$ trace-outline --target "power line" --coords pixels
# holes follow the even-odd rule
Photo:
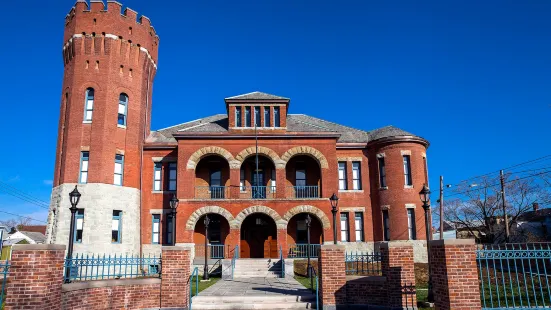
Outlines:
[[[23,196],[28,199],[36,201],[37,203],[41,203],[47,205],[49,205],[49,202],[42,200],[19,189],[15,188],[15,187],[4,182],[0,181],[0,187],[3,187],[15,192],[19,195]]]
[[[30,203],[34,205],[45,209],[49,209],[49,206],[46,206],[44,203],[38,202],[29,198],[27,198],[18,193],[7,188],[4,188],[0,186],[0,192],[2,192],[11,196],[15,197],[24,201]]]
[[[24,218],[29,219],[33,221],[45,223],[47,224],[47,222],[45,221],[39,220],[26,216],[24,216],[12,213],[5,211],[0,210],[1,213],[10,214],[8,215],[16,216],[22,218]]]

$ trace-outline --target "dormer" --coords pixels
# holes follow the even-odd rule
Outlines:
[[[239,132],[247,132],[255,130],[255,124],[258,131],[272,131],[282,132],[286,131],[287,121],[287,113],[290,100],[291,99],[256,91],[251,93],[225,98],[226,105],[228,113],[229,125],[229,131],[234,133]]]

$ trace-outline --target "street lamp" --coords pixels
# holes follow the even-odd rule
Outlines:
[[[205,215],[204,223],[205,227],[205,256],[204,265],[203,280],[209,280],[208,271],[208,264],[207,262],[208,250],[207,246],[208,242],[208,228],[210,221],[208,215]]]
[[[427,299],[429,303],[434,302],[434,297],[432,287],[432,276],[431,267],[430,244],[431,237],[430,228],[431,226],[429,222],[430,203],[429,205],[431,191],[430,190],[425,183],[422,189],[419,193],[420,198],[423,203],[423,207],[425,215],[426,237],[427,246],[428,264],[428,271],[429,275],[428,280],[428,295]]]
[[[65,274],[65,282],[68,283],[70,282],[70,275],[72,264],[72,260],[74,235],[75,215],[78,209],[77,208],[81,195],[77,189],[77,186],[75,186],[74,190],[69,193],[70,201],[71,205],[70,209],[71,213],[70,229],[69,236],[69,247],[67,253],[67,264]]]
[[[311,259],[310,249],[311,245],[310,244],[310,233],[311,219],[310,214],[307,214],[305,221],[305,222],[307,226],[307,264],[308,276],[310,279],[311,284],[311,288],[313,288],[313,281],[311,269],[311,262],[310,257]]]
[[[330,200],[332,209],[331,210],[333,217],[333,230],[334,240],[334,244],[337,244],[337,235],[336,218],[338,202],[339,198],[337,197],[335,193],[333,193],[333,195],[329,198]]]
[[[176,210],[178,206],[179,201],[175,194],[173,194],[173,195],[169,203],[170,203],[171,212],[172,220],[172,239],[171,241],[173,247],[175,245],[176,233]]]

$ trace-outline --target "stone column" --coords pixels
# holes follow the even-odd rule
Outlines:
[[[8,310],[13,309],[41,309],[45,310],[54,309],[60,309],[64,267],[65,245],[43,244],[28,244],[26,245],[12,245],[12,251],[11,266],[9,270],[6,300],[4,309]]]
[[[381,266],[382,270],[382,275],[387,278],[388,292],[388,306],[392,308],[412,309],[417,307],[415,284],[414,261],[413,247],[411,243],[403,241],[392,241],[388,242],[378,242],[382,258]]]
[[[481,309],[478,273],[476,261],[476,247],[474,239],[455,239],[453,240],[439,240],[431,241],[431,265],[433,276],[433,288],[435,299],[435,307],[440,310]]]
[[[346,306],[346,283],[345,254],[345,245],[321,245],[320,256],[318,260],[319,282],[319,298],[321,305],[317,307],[324,310],[329,309],[337,309],[338,306]]]
[[[187,308],[189,305],[189,297],[188,293],[190,288],[190,282],[188,282],[191,272],[191,247],[173,246],[162,247],[161,286],[161,307],[168,307]]]

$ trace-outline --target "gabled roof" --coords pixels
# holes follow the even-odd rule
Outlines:
[[[18,231],[21,233],[25,235],[29,238],[36,242],[36,243],[41,244],[45,243],[46,239],[46,236],[43,234],[39,232],[23,231]]]
[[[396,137],[413,137],[424,140],[423,138],[414,135],[398,128],[391,126],[385,127],[371,131],[365,131],[342,125],[304,114],[287,114],[287,132],[292,133],[303,133],[307,132],[318,133],[339,133],[341,137],[337,138],[339,143],[366,143],[385,138]],[[150,132],[151,133],[145,142],[152,143],[172,143],[177,142],[173,135],[184,133],[191,133],[203,134],[207,133],[220,134],[228,133],[228,118],[226,114],[218,114],[214,115]]]
[[[248,93],[230,97],[225,98],[225,100],[291,100],[288,98],[274,95],[262,92],[256,91],[254,92]]]

